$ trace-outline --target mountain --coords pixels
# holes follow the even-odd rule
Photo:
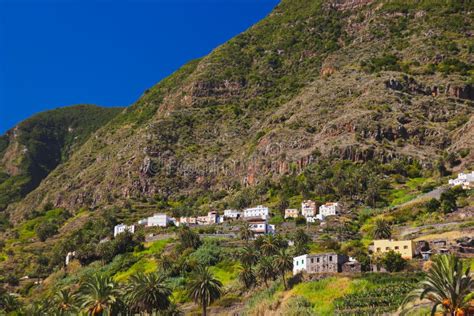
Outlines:
[[[122,110],[121,108],[104,108],[88,105],[77,105],[44,112],[33,116],[19,124],[0,137],[0,210],[6,208],[9,203],[17,201],[36,188],[43,179],[58,165],[65,162],[85,141],[91,134],[104,125]]]
[[[175,73],[147,91],[139,100],[100,129],[65,161],[46,177],[43,182],[20,203],[9,209],[14,219],[19,219],[27,211],[48,203],[74,210],[83,206],[102,207],[135,198],[170,197],[223,190],[225,196],[234,188],[256,185],[268,178],[277,178],[295,168],[299,172],[321,155],[329,159],[372,160],[384,163],[397,159],[417,160],[422,165],[431,166],[447,152],[464,153],[464,163],[472,163],[472,103],[474,99],[473,80],[472,3],[467,1],[423,1],[409,4],[397,1],[293,1],[281,2],[268,17],[216,49],[206,57],[188,63]]]
[[[148,90],[131,106],[124,109],[105,109],[89,106],[76,106],[43,113],[24,122],[0,138],[0,193],[4,210],[0,215],[0,276],[1,281],[30,301],[65,285],[75,288],[85,276],[100,271],[122,281],[136,271],[155,271],[165,261],[162,252],[174,261],[173,284],[178,303],[189,303],[184,296],[187,275],[199,258],[208,258],[207,252],[222,251],[221,258],[206,263],[237,282],[239,240],[211,243],[198,249],[184,249],[178,239],[159,240],[142,250],[140,236],[110,239],[115,224],[131,224],[158,211],[177,216],[204,214],[208,211],[262,204],[270,207],[279,236],[295,232],[280,223],[284,220],[280,213],[289,207],[299,208],[303,199],[312,199],[319,204],[338,200],[344,208],[343,215],[323,226],[312,224],[297,226],[310,234],[315,249],[325,251],[359,250],[368,258],[367,244],[373,239],[374,219],[382,217],[402,231],[415,229],[417,238],[428,230],[434,237],[446,227],[438,222],[458,217],[467,221],[472,211],[472,195],[453,190],[441,194],[444,188],[437,189],[440,201],[431,201],[430,212],[420,200],[412,206],[395,208],[447,182],[451,173],[474,168],[474,19],[474,2],[455,0],[388,1],[376,0],[283,0],[266,18],[202,58],[190,62]],[[200,227],[195,231],[204,233],[225,232],[233,234],[240,228],[231,223],[215,227]],[[456,239],[473,227],[471,222],[456,222]],[[76,252],[77,260],[71,268],[63,269],[64,259],[69,252]],[[45,282],[38,286],[31,281],[16,282],[25,275]],[[175,227],[151,233],[174,235]],[[459,207],[465,214],[451,214]]]

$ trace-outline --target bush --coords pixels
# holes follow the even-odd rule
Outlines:
[[[190,257],[194,259],[201,265],[205,266],[209,266],[217,264],[221,260],[221,256],[222,250],[217,242],[206,241],[203,245],[196,250]]]
[[[380,57],[376,57],[371,59],[367,61],[362,61],[361,66],[364,71],[371,73],[383,71],[400,71],[401,69],[398,58],[397,56],[390,54],[385,54]]]
[[[386,253],[382,259],[382,264],[387,271],[390,272],[398,272],[403,270],[406,266],[407,262],[406,260],[402,258],[401,254],[398,253],[392,250],[390,250],[390,251]]]
[[[35,226],[35,232],[40,241],[44,241],[48,238],[54,235],[58,232],[58,226],[54,224],[49,222],[45,222],[39,224]]]
[[[425,203],[425,207],[428,212],[435,212],[439,210],[441,206],[441,203],[436,199],[434,198],[429,201]]]

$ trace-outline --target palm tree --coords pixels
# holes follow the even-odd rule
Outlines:
[[[95,275],[88,277],[81,285],[79,289],[79,294],[82,304],[82,308],[87,309],[88,315],[108,315],[115,314],[116,309],[121,307],[122,303],[119,298],[122,295],[116,282],[113,281],[111,277],[99,274],[95,274]]]
[[[377,219],[375,223],[375,226],[373,234],[375,239],[390,239],[392,235],[392,232],[390,224],[386,220],[382,219]]]
[[[189,283],[188,290],[188,296],[197,304],[201,305],[203,314],[201,315],[206,316],[207,314],[207,307],[211,304],[216,300],[220,298],[222,294],[222,283],[214,277],[207,267],[199,266],[193,274]]]
[[[17,300],[16,296],[13,295],[2,291],[4,289],[0,289],[0,300],[0,311],[9,312],[11,312],[17,309],[20,305],[19,301]]]
[[[170,271],[173,267],[174,262],[170,255],[169,255],[162,254],[155,257],[158,259],[158,262],[160,270],[166,273]]]
[[[284,285],[285,290],[287,290],[287,284],[286,280],[285,275],[287,271],[291,271],[293,267],[293,259],[285,249],[281,249],[277,255],[275,257],[275,266],[277,269],[281,274],[283,279]]]
[[[126,301],[131,310],[137,312],[145,312],[149,314],[157,310],[166,310],[170,305],[170,301],[169,297],[173,291],[165,284],[166,280],[165,276],[156,272],[145,274],[141,272],[134,275],[132,275],[126,287]]]
[[[261,249],[262,253],[268,256],[271,256],[277,254],[279,250],[280,246],[280,240],[276,237],[273,235],[266,235],[263,240],[261,245]]]
[[[438,255],[434,260],[424,280],[419,283],[419,287],[408,294],[402,305],[404,307],[410,302],[416,299],[422,300],[426,298],[432,302],[433,306],[431,311],[431,315],[435,315],[438,306],[442,306],[444,313],[453,316],[464,315],[470,299],[474,296],[474,281],[470,275],[470,268],[464,269],[462,261],[454,255]],[[408,311],[405,308],[404,312]]]
[[[248,244],[248,241],[254,237],[254,233],[251,229],[250,225],[246,222],[242,223],[239,234],[241,239],[246,241]]]
[[[247,265],[243,265],[242,269],[239,275],[239,279],[243,285],[244,285],[247,290],[251,288],[256,285],[256,276],[252,267]]]
[[[253,247],[247,246],[243,248],[242,249],[239,255],[242,265],[252,266],[256,264],[258,261],[258,253],[256,249]]]
[[[77,313],[78,309],[76,305],[77,301],[76,299],[76,295],[69,290],[70,289],[64,288],[66,289],[61,289],[55,293],[52,299],[53,305],[52,311],[57,315],[72,315]]]
[[[265,256],[261,258],[257,267],[256,273],[259,278],[264,281],[265,286],[268,288],[268,279],[272,278],[274,275],[274,268],[272,262],[270,258]]]

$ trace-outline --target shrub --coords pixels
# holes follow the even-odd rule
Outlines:
[[[438,211],[441,206],[441,203],[436,199],[434,198],[429,201],[425,203],[425,207],[428,212],[434,212]]]
[[[221,259],[221,254],[222,252],[220,247],[217,242],[206,241],[203,245],[196,250],[190,257],[195,259],[200,265],[207,266],[214,265],[218,263]]]
[[[387,271],[390,272],[397,272],[402,271],[405,267],[407,263],[407,261],[406,260],[402,258],[401,254],[398,253],[392,250],[390,250],[390,251],[386,253],[382,259],[382,264]]]
[[[48,222],[44,222],[35,226],[35,232],[38,237],[41,241],[45,241],[48,238],[54,235],[58,232],[58,228],[55,224]]]

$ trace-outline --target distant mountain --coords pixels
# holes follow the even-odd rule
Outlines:
[[[3,167],[7,175],[2,183],[23,176],[29,179],[22,192],[33,191],[19,203],[9,207],[13,221],[20,221],[26,213],[47,203],[73,210],[86,206],[94,208],[122,204],[130,200],[150,199],[181,200],[188,196],[187,209],[196,209],[229,200],[244,189],[294,173],[298,174],[319,160],[385,163],[396,161],[407,161],[431,168],[451,154],[460,159],[461,166],[471,166],[473,161],[474,46],[472,40],[474,3],[469,1],[327,1],[283,0],[268,17],[216,49],[206,57],[190,62],[149,90],[132,106],[111,119],[119,110],[108,110],[94,123],[80,115],[74,124],[59,118],[54,131],[38,138],[34,132],[24,134],[23,147],[15,144],[15,130],[9,132],[7,149],[3,149]]]
[[[9,203],[17,201],[36,188],[45,177],[60,164],[65,162],[87,139],[90,135],[118,114],[123,108],[105,108],[89,105],[77,105],[44,112],[33,116],[19,124],[4,135],[0,136],[0,210],[6,208]]]

